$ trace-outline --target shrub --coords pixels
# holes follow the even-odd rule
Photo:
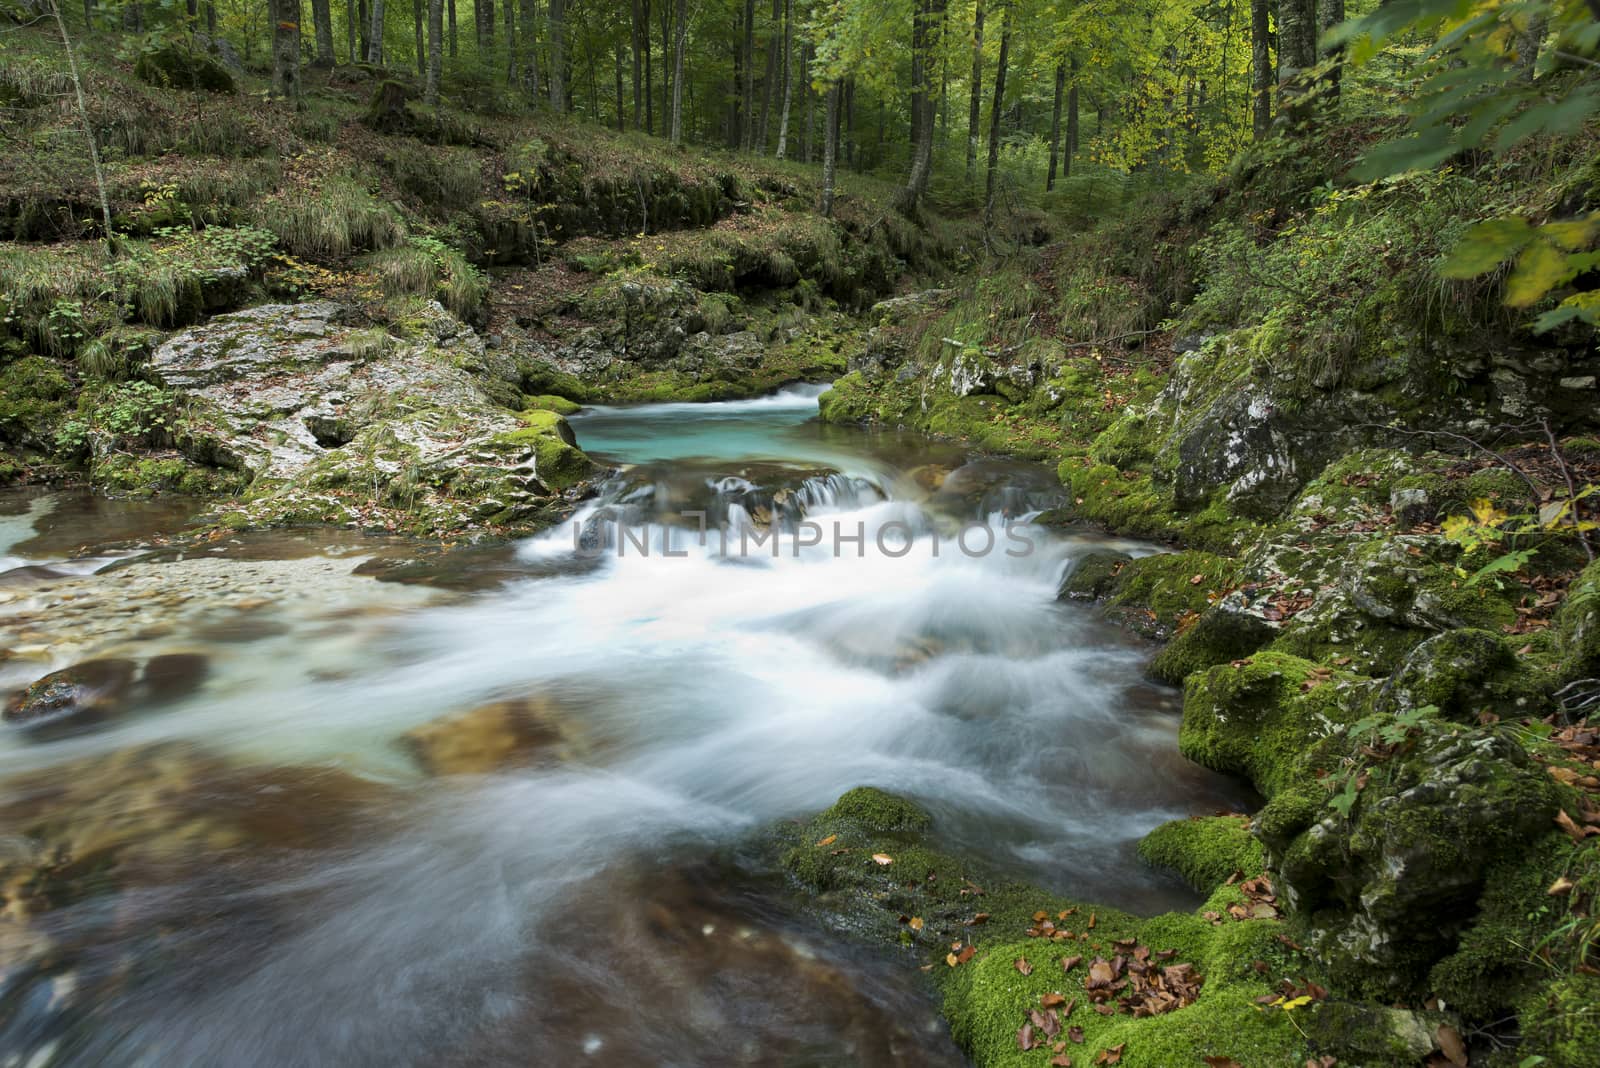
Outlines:
[[[293,191],[280,194],[259,203],[251,215],[256,224],[273,232],[290,255],[311,259],[341,259],[358,250],[389,248],[403,236],[404,227],[392,208],[378,201],[366,188],[351,177],[344,176],[326,180],[321,187],[310,193]]]

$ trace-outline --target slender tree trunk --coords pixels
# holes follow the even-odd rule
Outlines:
[[[144,28],[143,9],[142,0],[126,0],[123,10],[123,26],[126,31],[137,33],[142,33]]]
[[[314,25],[315,49],[314,65],[323,68],[332,68],[335,64],[332,21],[330,0],[312,0],[312,9]]]
[[[186,30],[192,33],[198,27],[199,7],[198,0],[185,0],[185,13],[186,19],[185,26]]]
[[[626,123],[624,111],[624,69],[623,46],[620,37],[614,45],[614,72],[616,124],[619,133],[626,131]]]
[[[1323,88],[1323,105],[1331,112],[1337,110],[1342,87],[1343,45],[1330,48],[1326,54],[1336,60],[1325,78]],[[1325,33],[1345,20],[1345,0],[1318,0],[1319,35]]]
[[[1077,83],[1078,60],[1073,58],[1070,65],[1072,83],[1068,92],[1068,109],[1066,143],[1063,159],[1062,177],[1070,177],[1074,158],[1079,148],[1080,123],[1079,118],[1079,89]]]
[[[745,0],[743,19],[743,79],[741,95],[739,147],[748,152],[752,147],[753,140],[754,98],[754,44],[755,0]]]
[[[984,0],[977,0],[975,10],[971,77],[970,84],[968,141],[966,159],[966,170],[969,182],[975,178],[977,152],[981,119],[983,31],[985,16]]]
[[[115,253],[115,240],[112,228],[112,218],[99,150],[87,110],[85,96],[74,47],[58,0],[49,0],[50,11],[54,18],[64,47],[74,88],[77,113],[91,163],[102,215],[103,234],[108,253]]]
[[[802,114],[800,153],[801,161],[809,164],[813,159],[815,119],[815,94],[811,86],[810,75],[810,67],[813,54],[813,46],[809,38],[802,47],[800,78],[803,105]]]
[[[426,13],[425,0],[412,0],[414,54],[419,77],[426,77],[426,61],[425,28]]]
[[[841,104],[840,131],[844,159],[847,166],[854,168],[856,164],[856,146],[854,138],[855,121],[854,123],[855,81],[853,76],[845,80]]]
[[[645,132],[650,135],[654,135],[653,80],[652,48],[650,17],[650,0],[642,0],[643,13],[641,31],[641,42],[643,50],[644,84]]]
[[[536,101],[540,99],[539,83],[538,43],[536,38],[537,10],[536,0],[522,0],[522,18],[523,52],[526,61],[524,74],[525,88],[530,100]]]
[[[823,181],[819,211],[825,217],[831,217],[834,202],[840,123],[841,99],[842,92],[840,82],[836,80],[829,85],[826,98],[826,115],[823,154]]]
[[[280,99],[295,100],[300,96],[301,10],[300,0],[275,0],[273,45],[272,94]]]
[[[1251,26],[1252,60],[1251,78],[1252,94],[1252,123],[1254,139],[1258,141],[1265,139],[1270,134],[1272,118],[1272,89],[1274,74],[1271,54],[1269,21],[1271,0],[1251,0]]]
[[[1058,62],[1056,69],[1050,141],[1050,153],[1046,186],[1047,191],[1053,190],[1057,175],[1061,144],[1061,128],[1063,101],[1067,76],[1066,62]]]
[[[673,49],[671,42],[671,25],[673,13],[673,5],[667,0],[661,0],[660,10],[662,37],[662,86],[663,90],[662,105],[663,127],[665,133],[670,126]]]
[[[345,4],[346,22],[347,52],[347,62],[353,65],[359,61],[356,14],[358,5],[352,0]]]
[[[506,84],[509,91],[516,84],[518,68],[518,44],[516,18],[516,0],[503,0],[505,38],[507,59],[506,66]]]
[[[792,0],[783,0],[782,70],[781,75],[783,87],[779,126],[775,156],[778,160],[783,160],[786,156],[792,96],[792,66],[791,62],[792,46]]]
[[[359,37],[359,58],[355,61],[364,63],[369,61],[371,53],[371,16],[367,0],[357,0],[357,5],[359,17],[357,21]]]
[[[906,186],[899,200],[902,212],[914,216],[931,180],[934,133],[935,103],[931,82],[934,52],[941,44],[947,0],[920,0],[913,35],[915,45],[921,54],[920,61],[913,64],[917,79],[912,96],[913,112],[912,120],[913,160]]]
[[[429,0],[428,9],[427,42],[427,58],[424,97],[425,102],[430,105],[438,105],[443,51],[443,10],[444,0]]]
[[[385,5],[385,0],[372,0],[371,11],[371,28],[369,32],[369,50],[367,58],[369,63],[380,66],[384,63],[383,46],[383,36]]]
[[[670,140],[673,145],[682,144],[682,101],[684,58],[686,39],[687,11],[687,0],[676,0],[675,21],[675,39],[673,51],[672,86],[670,129]]]
[[[767,53],[760,114],[756,140],[758,151],[763,154],[768,150],[770,128],[769,121],[778,80],[778,66],[781,43],[783,0],[772,0],[772,25],[767,44]]]
[[[984,216],[985,242],[993,231],[1000,144],[1001,119],[1005,96],[1005,85],[1011,30],[1011,12],[1009,3],[1002,3],[1001,41],[996,68],[989,135]]]
[[[548,13],[550,52],[550,70],[548,74],[551,107],[559,113],[567,111],[565,37],[565,0],[549,0]]]
[[[643,69],[642,42],[648,41],[647,26],[642,9],[642,0],[632,0],[630,27],[630,48],[632,71],[632,110],[633,128],[637,130],[642,129],[643,117]]]
[[[448,44],[448,54],[453,59],[458,56],[458,25],[456,0],[447,0]]]
[[[208,35],[215,39],[217,35],[217,22],[216,5],[214,0],[208,0],[205,4],[205,9],[207,29]]]

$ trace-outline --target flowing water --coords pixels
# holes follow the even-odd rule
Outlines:
[[[1177,756],[1175,695],[1140,681],[1149,650],[1055,593],[1074,556],[1108,539],[1049,532],[1026,521],[1060,492],[1047,469],[979,459],[916,436],[827,427],[816,420],[816,388],[753,401],[590,410],[572,419],[580,444],[621,471],[566,524],[516,545],[460,548],[326,533],[256,535],[164,548],[159,535],[188,519],[167,505],[115,506],[65,494],[0,502],[0,686],[14,690],[48,670],[91,658],[128,663],[131,681],[95,716],[0,730],[0,888],[14,903],[0,919],[0,1065],[822,1064],[961,1064],[914,969],[841,940],[799,917],[781,880],[737,860],[733,848],[776,820],[811,814],[861,783],[907,793],[935,814],[940,843],[1057,890],[1143,912],[1193,904],[1181,885],[1139,865],[1133,843],[1159,821],[1238,805],[1240,789]],[[444,716],[486,706],[479,737],[434,751],[402,737]],[[504,710],[538,717],[538,745],[507,762],[502,751]]]

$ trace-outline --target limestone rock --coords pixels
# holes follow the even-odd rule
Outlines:
[[[425,772],[431,775],[485,774],[540,761],[563,760],[573,755],[575,741],[555,704],[547,699],[537,697],[497,702],[436,720],[407,732],[401,740]]]

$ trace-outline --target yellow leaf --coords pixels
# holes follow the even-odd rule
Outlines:
[[[872,860],[880,865],[886,866],[893,863],[893,858],[887,854],[877,853],[872,855]]]
[[[1567,276],[1567,257],[1552,245],[1542,241],[1536,241],[1528,246],[1517,259],[1516,266],[1506,283],[1506,304],[1513,307],[1525,307],[1535,303]]]
[[[922,930],[924,926],[924,922],[922,918],[914,916],[909,920],[908,926],[914,931],[918,931]]]
[[[825,847],[831,844],[837,840],[837,834],[832,834],[820,840],[816,843],[816,847]]]

